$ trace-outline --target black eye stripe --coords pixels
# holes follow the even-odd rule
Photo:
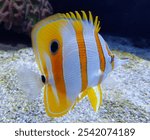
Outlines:
[[[51,42],[50,46],[50,50],[52,54],[54,54],[58,51],[59,47],[59,45],[57,41],[55,40]]]

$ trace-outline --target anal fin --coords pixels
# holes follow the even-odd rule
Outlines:
[[[44,99],[45,109],[48,116],[53,117],[60,117],[66,114],[67,114],[68,111],[72,108],[73,104],[70,100],[66,98],[65,94],[57,92],[56,94],[55,92],[56,92],[51,85],[47,84],[44,88]],[[57,97],[57,93],[59,95],[59,97]],[[61,95],[61,98],[60,96]]]

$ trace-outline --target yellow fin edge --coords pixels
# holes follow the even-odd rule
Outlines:
[[[81,10],[81,14],[77,11],[73,12],[69,12],[65,14],[63,14],[66,19],[70,19],[82,21],[83,20],[87,21],[94,25],[96,33],[97,32],[101,31],[100,30],[100,21],[98,20],[98,16],[94,17],[96,18],[94,20],[91,12],[92,11],[87,12],[89,13],[88,17],[85,11]]]

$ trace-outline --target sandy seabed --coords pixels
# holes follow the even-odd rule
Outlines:
[[[98,112],[94,112],[86,96],[81,102],[76,105],[74,109],[64,116],[59,118],[51,118],[47,116],[44,108],[43,99],[43,93],[39,94],[39,98],[32,102],[30,102],[24,93],[19,87],[16,73],[16,69],[21,65],[25,65],[38,73],[38,69],[35,60],[32,48],[27,47],[27,46],[22,44],[18,44],[14,46],[6,44],[0,44],[0,122],[16,122],[20,123],[29,122],[66,122],[150,122],[150,49],[146,48],[145,49],[139,48],[134,47],[133,43],[129,40],[125,38],[109,36],[106,36],[109,46],[118,57],[127,57],[131,60],[127,65],[120,67],[112,72],[110,74],[106,81],[114,81],[102,85],[103,93],[103,104],[100,108]],[[15,48],[21,48],[19,49],[13,49]]]

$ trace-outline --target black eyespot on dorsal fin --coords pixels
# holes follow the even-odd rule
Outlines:
[[[46,83],[46,79],[44,75],[41,75],[41,79],[44,84]]]

